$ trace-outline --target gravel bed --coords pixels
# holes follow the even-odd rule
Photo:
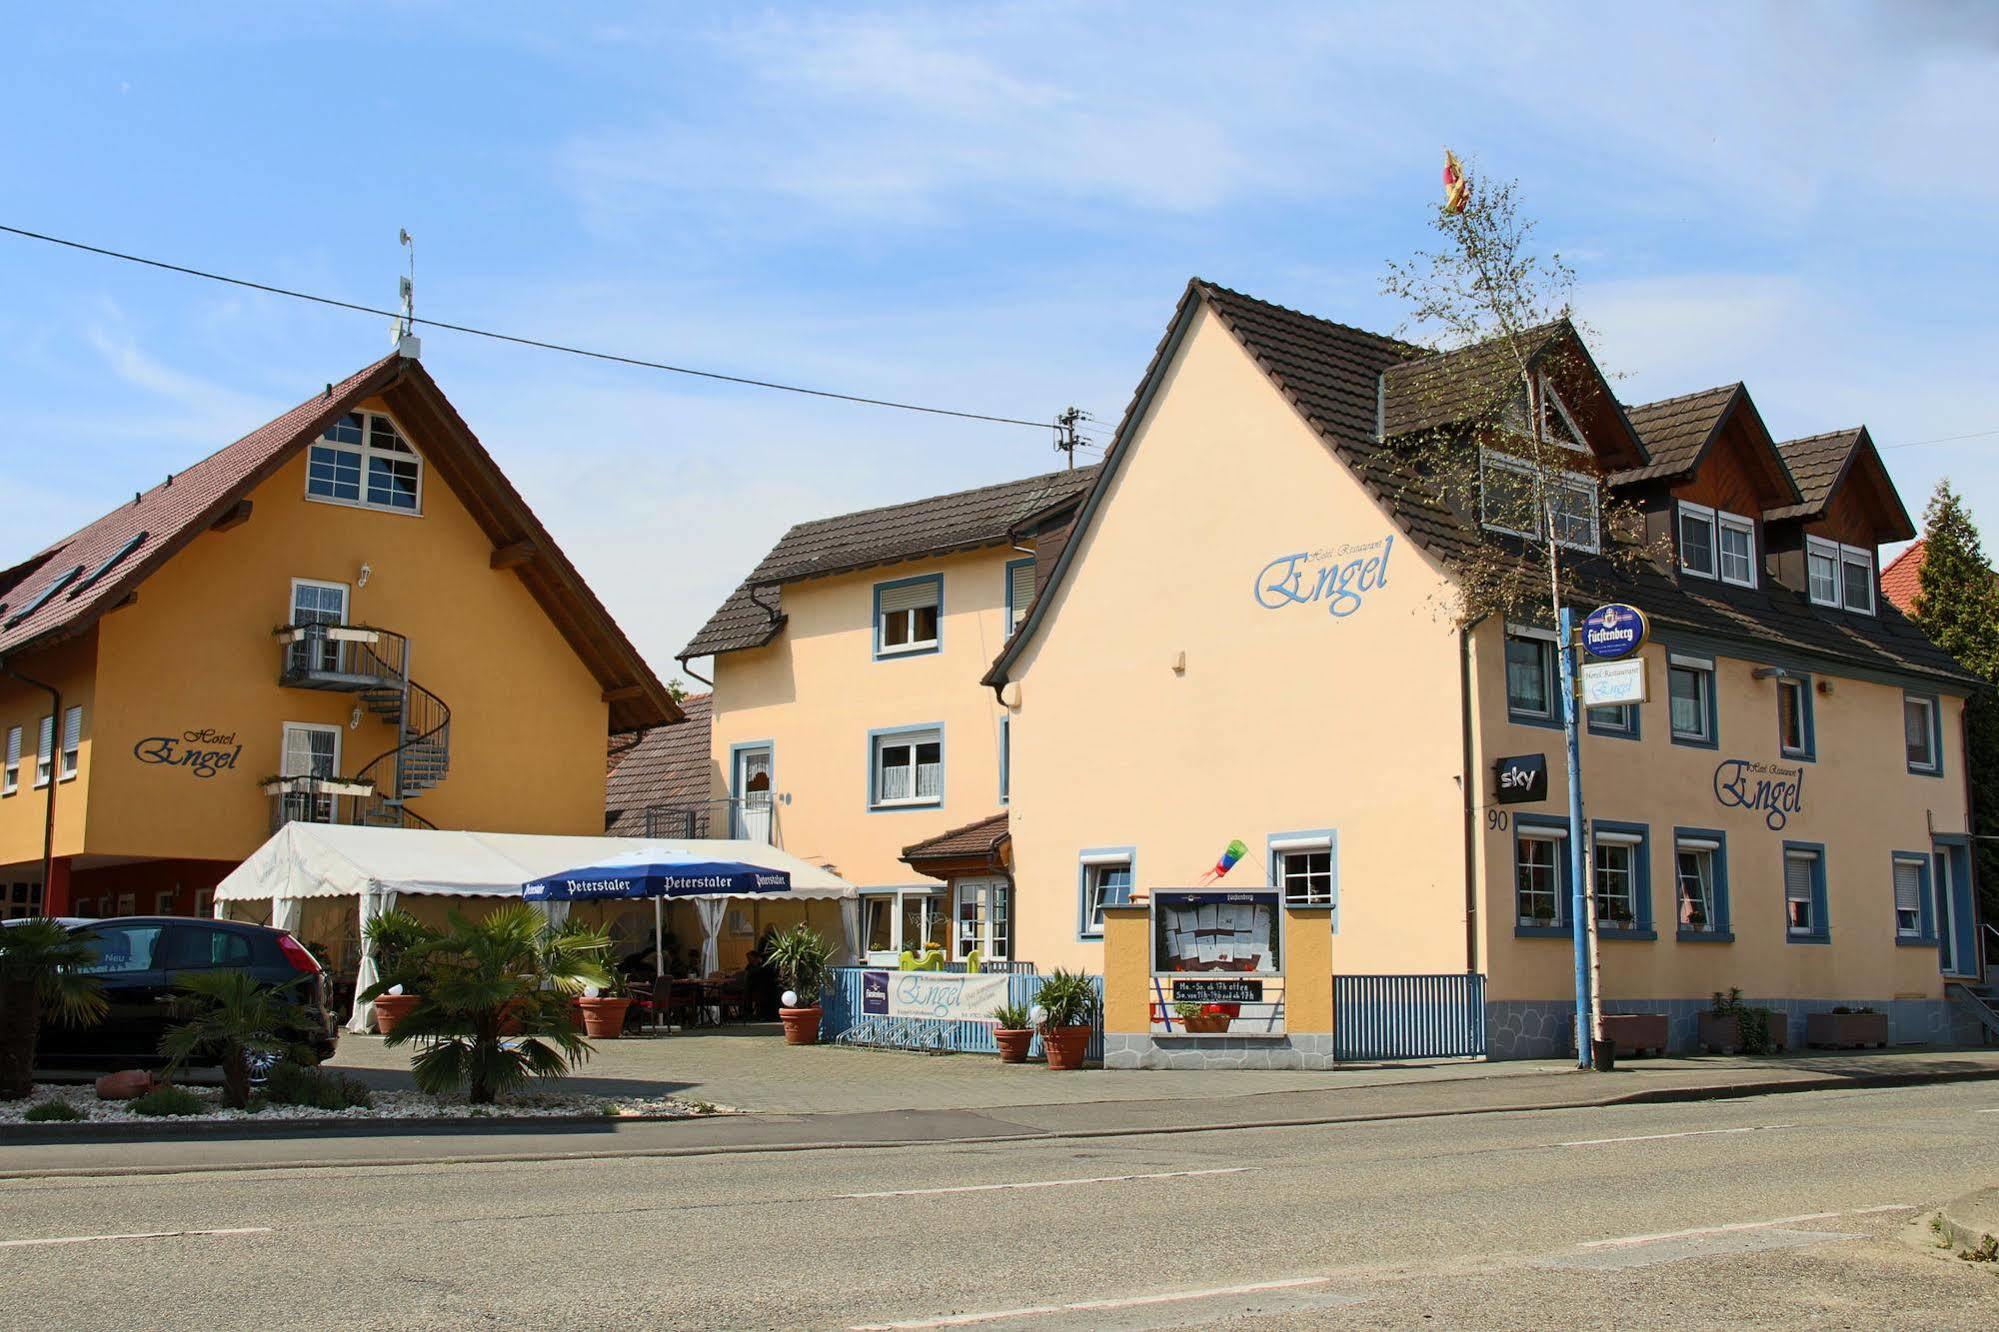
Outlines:
[[[38,1126],[25,1120],[26,1111],[45,1101],[63,1101],[82,1114],[85,1119],[42,1121],[52,1129],[75,1123],[271,1122],[290,1120],[386,1120],[420,1118],[473,1119],[485,1118],[522,1119],[577,1116],[675,1118],[735,1113],[731,1108],[670,1097],[611,1097],[535,1090],[504,1098],[498,1105],[473,1105],[461,1099],[435,1097],[415,1091],[374,1091],[371,1106],[329,1110],[306,1106],[265,1104],[250,1111],[223,1108],[219,1088],[180,1085],[205,1103],[205,1112],[183,1116],[149,1116],[133,1113],[129,1102],[99,1100],[92,1086],[42,1084],[25,1100],[0,1102],[0,1124]]]

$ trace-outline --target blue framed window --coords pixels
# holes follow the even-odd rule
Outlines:
[[[868,808],[872,811],[903,809],[938,808],[945,802],[944,725],[940,723],[870,731],[868,735]]]
[[[1559,707],[1558,672],[1552,635],[1544,635],[1541,631],[1508,625],[1505,639],[1505,674],[1508,720],[1515,723],[1558,728],[1562,723]]]
[[[1103,909],[1108,906],[1129,904],[1135,873],[1135,847],[1114,847],[1083,850],[1079,856],[1078,884],[1079,892],[1078,936],[1082,939],[1101,939],[1103,935]]]
[[[935,653],[941,649],[942,601],[943,578],[941,574],[930,574],[879,583],[873,586],[874,658],[878,660]]]
[[[1808,761],[1815,760],[1815,727],[1813,707],[1813,689],[1811,677],[1787,672],[1775,679],[1780,752],[1784,757]]]
[[[1334,934],[1338,932],[1339,875],[1338,862],[1338,832],[1333,829],[1316,829],[1271,834],[1267,839],[1268,883],[1281,889],[1287,906],[1300,907],[1331,908]]]
[[[1822,844],[1787,841],[1783,845],[1783,873],[1786,938],[1791,943],[1830,943],[1827,905],[1825,848]]]
[[[1649,830],[1647,825],[1598,819],[1592,822],[1592,889],[1595,894],[1599,935],[1606,938],[1656,939],[1649,873]]]
[[[1551,816],[1520,814],[1513,818],[1514,862],[1515,934],[1521,937],[1569,937],[1569,906],[1573,893],[1573,878],[1567,844],[1568,828],[1566,820]]]
[[[1713,658],[1678,652],[1668,652],[1668,688],[1669,722],[1672,743],[1712,749],[1718,747],[1718,716],[1715,685],[1715,664]]]
[[[1896,851],[1891,856],[1895,917],[1895,938],[1898,945],[1918,947],[1935,947],[1938,941],[1934,917],[1929,856],[1923,853]]]
[[[1676,827],[1674,831],[1674,866],[1676,937],[1682,942],[1733,942],[1725,832],[1717,829]]]
[[[1005,566],[1005,606],[1007,615],[1006,628],[1009,636],[1015,631],[1031,609],[1035,590],[1035,557],[1030,556],[1008,561]]]
[[[1903,724],[1907,770],[1914,775],[1941,777],[1944,773],[1940,701],[1937,695],[1906,693],[1903,702]]]
[[[1003,713],[999,720],[999,800],[1002,805],[1010,803],[1010,714]]]

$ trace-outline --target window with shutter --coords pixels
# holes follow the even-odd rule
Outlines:
[[[1008,562],[1006,596],[1008,616],[1008,634],[1013,633],[1029,613],[1034,598],[1035,586],[1035,562],[1032,558]]]
[[[941,574],[877,584],[874,590],[876,613],[876,658],[934,651],[940,646]]]
[[[72,779],[77,775],[83,708],[79,706],[73,706],[65,710],[60,759],[60,775],[62,780]]]
[[[7,729],[4,773],[0,775],[0,795],[13,795],[18,789],[22,734],[22,729],[18,726]]]
[[[1901,937],[1918,938],[1922,936],[1922,887],[1924,864],[1921,860],[1897,859],[1893,867],[1897,935]]]
[[[52,715],[41,719],[39,724],[36,757],[36,769],[34,785],[39,788],[47,785],[50,779],[53,761],[54,719]]]
[[[1816,875],[1816,857],[1798,853],[1787,853],[1785,859],[1785,890],[1788,931],[1792,934],[1813,934],[1817,929],[1814,896],[1814,883]]]
[[[943,757],[941,729],[932,728],[876,734],[872,742],[870,808],[922,806],[936,807],[943,803]]]

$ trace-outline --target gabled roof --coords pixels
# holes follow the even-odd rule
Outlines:
[[[1728,432],[1731,423],[1750,436],[1754,459],[1749,461],[1753,470],[1760,472],[1779,502],[1792,503],[1801,498],[1770,434],[1744,385],[1739,382],[1626,408],[1627,415],[1644,439],[1652,460],[1647,465],[1614,473],[1609,480],[1618,487],[1647,482],[1680,482],[1694,479],[1717,442]]]
[[[1857,472],[1865,477],[1881,507],[1887,525],[1877,536],[1877,541],[1907,540],[1916,536],[1916,528],[1907,513],[1865,426],[1860,426],[1779,443],[1778,450],[1800,493],[1800,502],[1765,512],[1765,520],[1816,519],[1825,515],[1839,490]]]
[[[975,822],[957,827],[903,848],[901,859],[917,869],[942,862],[975,861],[991,864],[1010,835],[1008,812],[1002,811]]]
[[[1434,490],[1414,475],[1405,456],[1376,436],[1377,385],[1384,371],[1416,352],[1406,344],[1280,307],[1195,279],[1190,284],[1120,424],[1103,466],[1105,477],[1115,475],[1196,308],[1205,303],[1340,461],[1347,466],[1402,531],[1446,565],[1475,549],[1481,539],[1464,518],[1434,498]],[[1894,607],[1884,605],[1874,617],[1815,607],[1802,593],[1771,583],[1756,589],[1684,585],[1647,563],[1635,578],[1599,558],[1576,556],[1568,565],[1580,593],[1641,604],[1662,630],[1739,642],[1749,651],[1784,650],[1830,658],[1864,669],[1970,683],[1974,680]],[[981,681],[994,688],[1006,682],[1025,645],[1058,603],[1057,587],[1088,542],[1082,536],[1111,487],[1101,484],[1086,497],[1076,522],[1077,536],[1066,545],[1029,613]]]
[[[525,545],[533,554],[515,570],[604,688],[614,732],[659,724],[680,717],[667,692],[419,362],[393,353],[309,398],[262,426],[0,575],[0,655],[15,657],[84,633],[181,549],[236,511],[236,506],[323,432],[328,423],[370,397],[380,397],[421,446],[427,463],[498,546]],[[75,567],[83,572],[18,623],[14,620],[48,582]],[[135,538],[143,538],[99,577],[92,572]]]
[[[781,586],[789,582],[1003,544],[1011,540],[1016,527],[1076,502],[1093,484],[1099,468],[1093,465],[801,523],[789,530],[679,654],[681,660],[764,645],[774,639],[781,626]]]
[[[712,722],[712,693],[689,695],[679,700],[684,722],[653,727],[642,734],[636,744],[616,755],[606,782],[606,834],[614,836],[642,836],[646,834],[644,812],[648,807],[705,805],[712,799],[710,742]]]
[[[1906,615],[1914,615],[1914,602],[1920,589],[1920,576],[1923,565],[1926,539],[1918,539],[1898,554],[1881,572],[1880,583],[1882,595]]]

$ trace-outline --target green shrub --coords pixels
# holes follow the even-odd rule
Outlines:
[[[68,1103],[60,1100],[46,1100],[33,1106],[26,1111],[23,1117],[26,1122],[63,1122],[80,1120],[86,1118],[85,1114]]]
[[[130,1109],[137,1114],[155,1117],[189,1116],[204,1113],[208,1108],[203,1099],[187,1089],[171,1085],[166,1085],[130,1101]]]
[[[1009,1002],[994,1009],[992,1015],[998,1029],[1011,1030],[1024,1030],[1030,1028],[1031,1024],[1030,1012],[1026,1006]]]
[[[1091,1025],[1097,1010],[1098,996],[1090,977],[1085,974],[1057,968],[1046,976],[1035,996],[1036,1002],[1046,1012],[1045,1026],[1059,1028]]]
[[[303,1106],[330,1111],[371,1106],[372,1094],[364,1084],[343,1074],[287,1061],[275,1065],[270,1071],[265,1087],[265,1097],[270,1104]]]

